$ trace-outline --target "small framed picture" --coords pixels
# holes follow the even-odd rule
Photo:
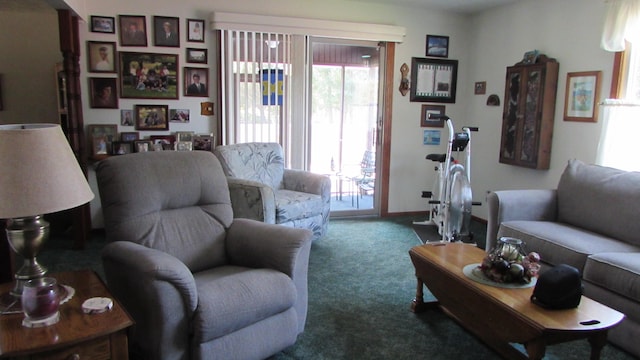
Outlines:
[[[139,132],[121,132],[120,135],[120,140],[126,142],[132,142],[136,140],[139,140]]]
[[[147,43],[146,16],[130,15],[119,15],[119,26],[120,46],[139,46],[146,47]]]
[[[486,92],[486,81],[483,81],[479,82],[475,82],[474,89],[474,94],[479,95],[485,94]]]
[[[201,134],[197,135],[194,135],[193,140],[193,150],[208,151],[213,151],[215,144],[215,135],[211,134],[206,135]]]
[[[168,111],[168,105],[136,105],[135,108],[136,121],[135,130],[169,130]]]
[[[172,150],[176,139],[174,135],[153,135],[149,137],[153,144],[154,151]]]
[[[179,28],[179,17],[175,17],[153,16],[154,36],[154,46],[173,47],[180,47]]]
[[[597,122],[599,94],[601,71],[590,71],[586,72],[575,72],[567,73],[565,96],[564,121],[592,122]]]
[[[121,119],[120,124],[123,126],[134,126],[133,114],[133,110],[121,110]]]
[[[122,155],[129,154],[133,152],[133,142],[120,141],[116,141],[112,143],[112,155]]]
[[[91,77],[89,80],[89,86],[91,94],[91,99],[90,104],[91,108],[109,108],[118,109],[118,102],[116,82],[117,78],[97,78]]]
[[[449,36],[431,35],[426,35],[426,56],[448,58],[449,42]]]
[[[108,142],[106,137],[102,136],[92,138],[92,149],[91,154],[93,159],[97,158],[109,156],[111,147],[111,142]]]
[[[193,149],[193,142],[189,141],[177,141],[175,144],[175,150],[178,151],[192,151]]]
[[[189,123],[190,113],[189,109],[170,109],[170,121],[172,122],[185,123]]]
[[[423,133],[423,145],[440,145],[441,130],[424,130]]]
[[[420,123],[420,127],[436,127],[440,128],[444,127],[444,119],[429,119],[429,114],[441,115],[445,115],[445,105],[422,105],[422,109]]]
[[[185,96],[202,97],[208,97],[208,91],[207,87],[208,81],[208,69],[204,68],[200,68],[184,67],[184,86]]]
[[[410,101],[445,103],[455,103],[456,95],[457,72],[458,60],[440,59],[422,58],[412,57],[411,76]]]
[[[116,73],[116,42],[107,42],[87,41],[87,55],[89,72]]]
[[[153,145],[152,141],[148,140],[137,140],[133,142],[134,144],[134,151],[137,152],[144,152],[153,151]]]
[[[186,48],[186,58],[188,63],[198,63],[205,64],[208,62],[207,57],[207,49]]]
[[[196,19],[187,19],[187,31],[188,29],[187,41],[192,42],[200,42],[200,43],[204,42],[204,33],[205,21]]]
[[[115,17],[95,16],[90,16],[90,26],[91,24],[90,30],[91,32],[104,33],[115,33]]]
[[[176,137],[176,141],[181,142],[193,142],[194,132],[190,131],[180,131],[182,132],[177,132],[175,133]]]

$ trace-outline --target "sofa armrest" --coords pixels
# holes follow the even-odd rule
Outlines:
[[[486,250],[488,251],[493,248],[496,242],[499,227],[503,222],[515,220],[548,221],[556,221],[557,217],[557,191],[554,189],[526,189],[524,190],[510,190],[490,192],[487,196],[488,210],[488,215],[486,241]]]
[[[234,218],[245,218],[260,221],[271,224],[275,224],[276,220],[276,209],[275,196],[272,188],[259,182],[230,177],[227,178],[229,186],[231,202],[234,214]]]
[[[189,323],[198,305],[196,284],[192,274],[188,268],[176,258],[166,253],[127,241],[116,241],[105,246],[101,254],[107,283],[110,290],[122,303],[136,321],[132,334],[133,343],[143,348],[145,353],[150,354],[152,358],[160,358],[169,354],[182,354],[189,346]],[[156,343],[159,348],[144,348]],[[176,357],[188,356],[187,353]]]
[[[310,230],[277,225],[267,224],[248,219],[235,219],[227,233],[226,246],[227,252],[230,262],[234,265],[257,268],[268,268],[280,271],[291,277],[296,287],[298,296],[296,302],[296,310],[298,314],[299,332],[303,330],[306,320],[308,297],[307,280],[309,257],[313,234]]]

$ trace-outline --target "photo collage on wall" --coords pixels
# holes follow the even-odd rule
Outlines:
[[[179,100],[181,96],[209,98],[208,49],[198,47],[198,42],[203,45],[205,41],[205,24],[204,20],[166,16],[122,15],[116,17],[95,15],[90,18],[89,29],[91,33],[113,35],[113,41],[91,39],[86,41],[87,72],[97,74],[88,78],[90,107],[94,109],[120,109],[119,126],[130,126],[139,131],[169,131],[169,123],[190,123],[190,110],[183,107],[170,108],[164,100]],[[192,134],[183,138],[141,139],[134,135],[138,132],[121,133],[119,138],[113,128],[109,127],[109,136],[105,136],[101,131],[89,131],[89,140],[93,158],[139,151],[168,150],[210,150],[215,141],[212,134]],[[119,108],[119,99],[154,99],[161,100],[158,105],[134,105],[132,109]],[[181,67],[179,50],[185,43],[185,62],[190,65]],[[96,35],[99,39],[104,39],[105,35]],[[151,52],[144,48],[155,48]]]

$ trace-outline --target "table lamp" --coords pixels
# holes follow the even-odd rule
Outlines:
[[[49,124],[14,124],[0,126],[0,219],[8,219],[6,233],[11,248],[24,259],[23,265],[15,274],[16,283],[10,294],[19,302],[25,281],[43,277],[47,270],[37,262],[36,257],[49,235],[49,225],[42,215],[76,207],[91,201],[94,196],[74,154],[59,125]]]

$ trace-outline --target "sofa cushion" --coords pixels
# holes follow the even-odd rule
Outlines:
[[[277,143],[244,143],[232,145],[219,146],[215,148],[214,153],[218,157],[227,176],[242,179],[256,181],[276,189],[282,188],[284,172],[284,159],[282,147]]]
[[[583,279],[614,292],[620,295],[640,302],[640,252],[605,252],[592,255],[588,258],[584,270]]]
[[[290,277],[281,272],[269,269],[254,269],[235,266],[225,266],[195,274],[194,276],[198,293],[198,306],[194,318],[193,332],[197,343],[203,343],[233,332],[285,311],[294,306],[297,297],[295,285]]]
[[[594,165],[589,165],[575,159],[570,160],[561,177],[558,186],[558,221],[566,223],[617,239],[640,246],[640,238],[636,235],[640,233],[640,226],[638,206],[640,202],[640,172],[628,172],[616,169]]]
[[[323,203],[321,195],[288,190],[275,190],[276,212],[276,223],[284,223],[290,221],[308,218],[318,214],[322,214],[323,207]]]
[[[552,265],[567,264],[577,268],[582,272],[589,255],[606,251],[625,252],[639,252],[640,248],[596,233],[587,231],[571,225],[553,222],[535,221],[510,221],[502,223],[498,233],[498,237],[507,236],[518,238],[525,242],[525,251],[537,251],[542,257],[542,261]]]

